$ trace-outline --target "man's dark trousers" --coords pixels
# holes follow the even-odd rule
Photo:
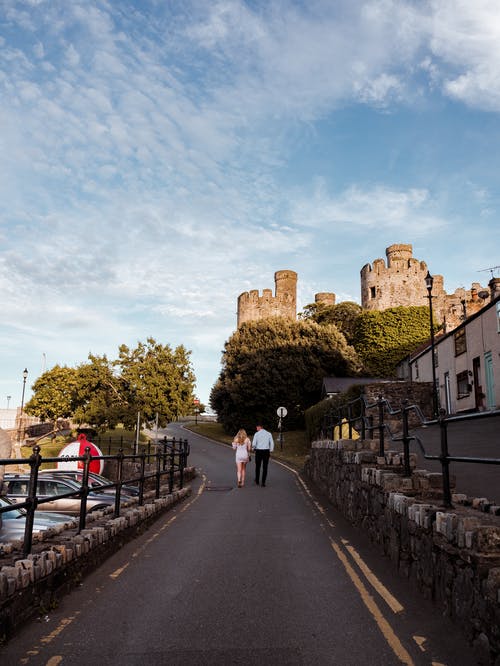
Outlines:
[[[262,485],[265,485],[267,477],[267,473],[269,460],[270,456],[270,449],[255,449],[255,480],[256,484],[259,484],[260,476],[260,470],[262,464]]]

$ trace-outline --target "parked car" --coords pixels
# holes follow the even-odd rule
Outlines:
[[[38,505],[39,511],[54,511],[65,514],[76,515],[80,514],[81,499],[78,495],[81,489],[81,485],[71,479],[58,476],[42,475],[38,477],[36,494],[39,500],[69,493],[74,493],[73,497],[57,498]],[[17,503],[24,502],[28,496],[30,474],[6,474],[4,478],[4,488],[6,488],[6,496]],[[109,506],[115,506],[115,496],[107,493],[89,493],[87,500],[87,511],[90,512],[103,509]]]
[[[40,469],[39,475],[45,474],[61,476],[72,479],[80,484],[83,482],[83,470],[57,469]],[[101,475],[94,472],[89,472],[89,486],[92,490],[97,492],[100,487],[109,485],[112,481]],[[123,485],[121,489],[121,497],[131,497],[139,495],[139,490],[137,487],[129,485]],[[115,493],[115,487],[105,488],[104,492],[111,494]]]
[[[0,497],[0,507],[11,507],[10,511],[0,512],[0,542],[16,540],[23,540],[24,536],[27,515],[25,510],[17,507],[15,502],[6,497]],[[33,532],[37,532],[44,531],[58,524],[64,523],[71,524],[73,521],[68,516],[63,514],[36,510],[33,528]]]

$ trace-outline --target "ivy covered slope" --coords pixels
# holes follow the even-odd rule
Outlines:
[[[367,374],[374,377],[394,377],[397,364],[420,345],[429,340],[429,309],[425,306],[391,308],[383,311],[362,311],[357,318],[352,342],[362,361]]]
[[[266,320],[244,323],[226,343],[223,354],[221,374],[211,392],[210,403],[227,432],[236,432],[241,426],[252,432],[258,420],[270,428],[274,428],[277,420],[276,409],[280,406],[287,407],[286,428],[291,429],[303,426],[304,411],[319,400],[323,379],[327,376],[353,376],[360,371],[361,365],[354,349],[348,345],[344,336],[335,326],[330,324],[320,325],[312,321],[294,321],[282,318],[271,318]]]

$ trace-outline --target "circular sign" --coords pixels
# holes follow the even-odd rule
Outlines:
[[[287,414],[287,409],[284,407],[279,407],[277,410],[277,415],[282,418],[283,416],[284,418]]]
[[[89,447],[91,456],[101,456],[103,455],[99,448],[94,444],[86,439],[85,433],[78,436],[78,440],[67,444],[59,453],[58,457],[63,458],[82,456],[85,454],[85,448]],[[84,465],[83,461],[63,461],[57,462],[57,469],[64,470],[84,469]],[[89,471],[99,474],[102,474],[104,470],[104,460],[91,460],[89,467]]]

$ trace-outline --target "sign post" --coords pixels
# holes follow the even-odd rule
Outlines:
[[[284,407],[279,407],[277,410],[277,414],[279,418],[278,420],[279,442],[280,446],[280,450],[284,449],[283,448],[283,443],[282,422],[282,418],[286,417],[287,413],[287,409]]]

